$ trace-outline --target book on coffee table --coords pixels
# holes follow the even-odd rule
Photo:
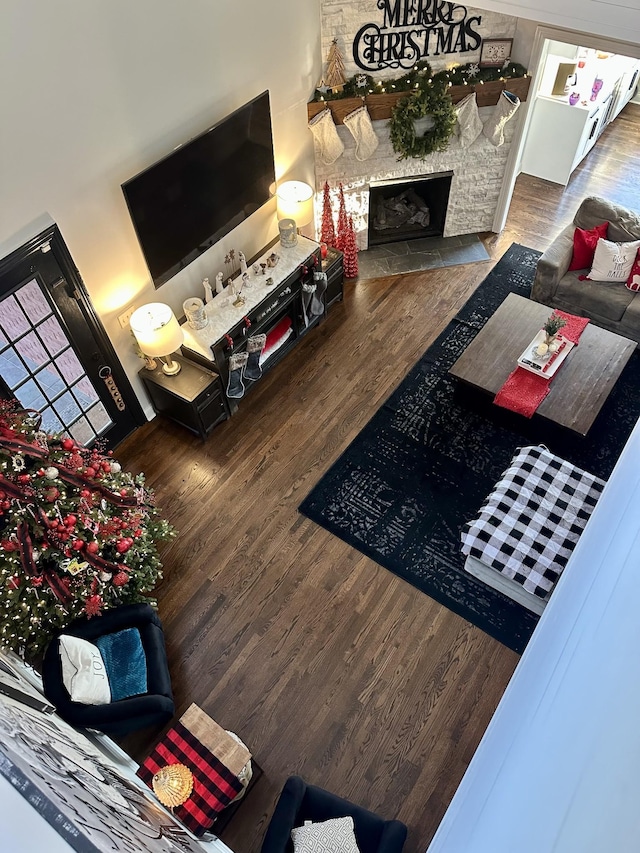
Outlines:
[[[517,360],[519,366],[546,379],[551,379],[558,370],[575,344],[559,335],[556,339],[560,347],[553,353],[540,357],[536,352],[538,345],[545,340],[545,333],[542,328]]]

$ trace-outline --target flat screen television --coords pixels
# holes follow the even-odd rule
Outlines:
[[[181,146],[122,185],[125,198],[144,257],[157,289],[267,202],[275,194],[275,171],[269,93],[265,91],[221,121]]]

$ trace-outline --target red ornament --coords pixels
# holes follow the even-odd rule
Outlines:
[[[95,595],[88,596],[85,602],[84,610],[88,618],[98,615],[100,615],[103,604],[102,599],[100,595],[94,594]]]
[[[114,575],[113,580],[113,584],[116,586],[122,586],[126,584],[129,579],[129,575],[124,571],[120,571]]]
[[[4,510],[6,510],[10,509],[11,504],[9,500],[4,500],[0,503],[0,507]]]
[[[87,477],[92,478],[96,476],[96,470],[92,467],[90,466],[86,468],[84,473]]]
[[[83,489],[80,493],[81,497],[85,498],[85,499],[90,497],[91,495],[91,491],[87,489]]]
[[[12,552],[18,549],[18,544],[10,540],[2,540],[0,543],[0,547],[4,550],[8,552]]]
[[[35,587],[41,587],[43,582],[43,580],[42,576],[34,576],[31,580],[32,585]]]
[[[70,514],[65,517],[64,522],[65,526],[69,528],[70,528],[74,527],[77,521],[77,517],[73,514]]]
[[[75,446],[75,442],[71,439],[70,438],[66,438],[62,440],[62,446],[65,450],[69,451],[73,450]]]
[[[79,551],[83,549],[85,545],[84,541],[80,539],[75,539],[72,543],[72,548],[77,551]]]
[[[60,491],[55,487],[51,487],[45,491],[44,496],[45,501],[52,503],[57,500],[60,495]]]
[[[24,484],[29,483],[31,479],[31,475],[27,473],[28,474],[20,474],[17,478],[18,482],[22,484]]]
[[[118,553],[123,554],[127,552],[130,548],[132,543],[127,539],[121,539],[116,542],[116,549]]]
[[[126,497],[128,494],[128,493],[127,489],[123,488],[120,490],[120,494],[122,497]]]
[[[7,585],[9,589],[19,589],[20,585],[18,576],[14,575],[7,580]]]
[[[99,546],[97,542],[93,541],[91,541],[87,543],[86,548],[87,553],[92,554],[97,554],[99,550]]]

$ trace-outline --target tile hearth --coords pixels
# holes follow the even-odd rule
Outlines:
[[[360,251],[358,255],[359,281],[373,278],[490,260],[490,256],[476,234],[448,237],[419,239],[387,244]]]

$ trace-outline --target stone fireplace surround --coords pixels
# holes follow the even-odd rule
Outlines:
[[[391,144],[387,121],[374,121],[373,126],[379,140],[379,146],[371,158],[361,162],[355,158],[355,142],[349,130],[342,124],[337,125],[337,131],[345,146],[344,153],[331,165],[324,164],[315,149],[316,211],[316,226],[320,234],[324,183],[328,180],[332,193],[334,216],[337,220],[338,201],[337,196],[339,182],[343,184],[347,213],[353,217],[358,248],[367,249],[369,187],[370,181],[388,181],[399,178],[416,177],[451,171],[453,175],[444,230],[444,237],[491,231],[501,189],[514,131],[523,113],[522,108],[505,127],[505,143],[497,149],[483,134],[467,149],[462,148],[457,137],[453,135],[446,151],[432,153],[424,160],[413,158],[400,161]],[[493,114],[494,106],[480,108],[479,113],[483,122]]]

